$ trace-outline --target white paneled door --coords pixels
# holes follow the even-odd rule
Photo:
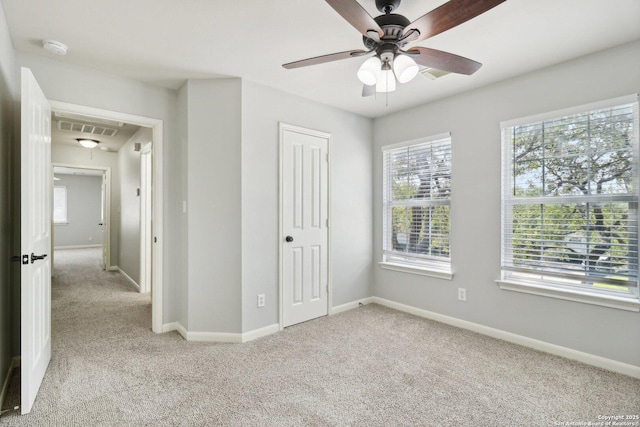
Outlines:
[[[22,67],[21,74],[21,251],[22,256],[21,277],[21,413],[25,414],[30,412],[43,379],[51,357],[51,213],[52,206],[51,193],[51,107],[30,70]]]
[[[328,194],[329,187],[328,166],[328,157],[329,135],[288,125],[281,124],[281,285],[281,303],[282,327],[289,326],[328,314],[328,282],[329,278],[328,253],[328,225],[329,221]]]

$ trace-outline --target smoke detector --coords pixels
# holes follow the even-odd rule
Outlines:
[[[66,45],[60,42],[52,40],[44,40],[43,42],[43,46],[46,51],[52,54],[59,55],[66,55],[68,49]]]

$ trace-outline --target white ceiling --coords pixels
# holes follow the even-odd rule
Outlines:
[[[68,55],[57,59],[176,89],[188,78],[239,77],[369,117],[376,117],[628,42],[640,39],[640,0],[509,0],[475,19],[418,44],[464,56],[485,64],[472,76],[451,75],[432,81],[419,76],[389,95],[389,99],[361,98],[361,86],[355,74],[363,59],[351,59],[299,69],[283,70],[281,64],[309,57],[362,48],[362,36],[322,0],[90,0],[1,0],[14,45],[17,50],[43,55],[42,39],[53,39],[68,44]],[[404,0],[397,11],[412,21],[441,4],[445,0]],[[358,0],[372,16],[378,15],[374,0]]]

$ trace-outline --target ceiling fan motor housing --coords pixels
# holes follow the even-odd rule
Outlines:
[[[407,43],[406,41],[402,42],[399,41],[402,35],[403,29],[411,23],[407,18],[402,15],[388,13],[390,14],[381,15],[375,18],[376,23],[381,27],[384,32],[384,34],[379,42],[369,37],[363,36],[363,42],[367,50],[375,50],[378,55],[384,52],[391,51],[395,53]]]

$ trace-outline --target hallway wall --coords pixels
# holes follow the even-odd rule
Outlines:
[[[152,131],[148,128],[141,128],[118,150],[118,158],[120,177],[120,222],[119,255],[118,264],[120,269],[140,285],[140,265],[141,261],[140,234],[140,204],[141,198],[138,192],[141,183],[140,178],[140,152],[135,151],[134,147],[137,142],[143,146],[152,141]]]

